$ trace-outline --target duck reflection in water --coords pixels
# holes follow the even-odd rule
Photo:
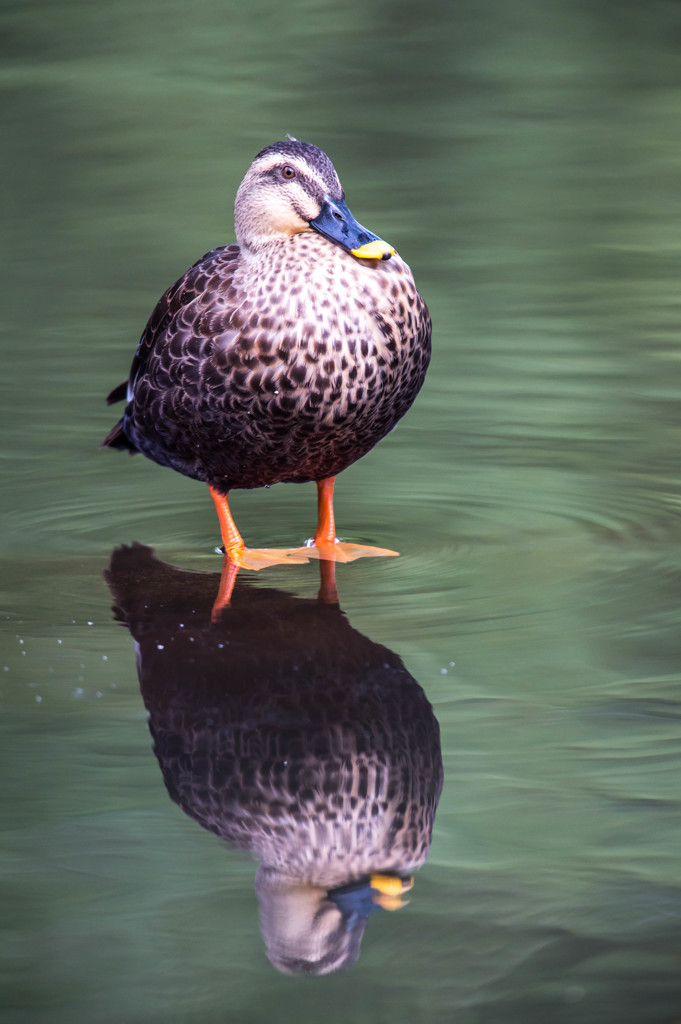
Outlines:
[[[158,561],[147,546],[117,548],[105,575],[114,596],[116,617],[127,625],[137,646],[139,679],[155,750],[169,794],[189,816],[234,847],[251,852],[259,862],[256,878],[262,932],[271,964],[284,973],[327,974],[355,962],[370,911],[400,908],[414,872],[426,861],[443,778],[438,723],[424,693],[397,655],[353,629],[336,603],[332,562],[321,562],[322,588],[316,601],[230,579],[231,602],[219,598],[219,610],[211,615],[218,590],[218,575],[188,572]]]

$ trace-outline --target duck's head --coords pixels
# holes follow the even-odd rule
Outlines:
[[[298,879],[275,868],[261,864],[257,870],[255,886],[258,897],[260,922],[269,960],[278,971],[287,974],[323,975],[347,968],[357,960],[367,921],[372,911],[397,910],[406,904],[401,896],[412,887],[413,879],[394,875],[376,874],[330,889]]]
[[[357,222],[346,205],[344,192],[332,163],[323,151],[309,143],[291,139],[268,146],[256,156],[238,190],[235,205],[235,223],[237,240],[243,249],[256,252],[296,234],[315,231],[358,258],[385,260],[394,255],[394,248]]]

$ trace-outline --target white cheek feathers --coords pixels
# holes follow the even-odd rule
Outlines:
[[[235,224],[237,240],[242,247],[249,249],[256,250],[273,241],[281,240],[294,234],[310,230],[308,223],[299,215],[289,201],[276,189],[268,189],[262,188],[249,197],[247,202],[237,205],[235,211]]]

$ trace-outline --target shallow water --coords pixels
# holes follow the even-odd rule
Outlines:
[[[681,1013],[680,698],[679,258],[681,65],[674,5],[438,3],[410,7],[391,4],[185,5],[146,0],[140,5],[25,4],[5,7],[4,173],[12,204],[5,229],[3,573],[2,743],[3,1023],[138,1021],[489,1021],[672,1022]],[[339,600],[350,627],[403,662],[439,720],[444,781],[429,856],[403,909],[370,915],[356,964],[322,979],[283,976],[266,959],[249,853],[228,848],[169,799],[149,733],[130,632],[114,619],[104,572],[115,547],[135,540],[152,546],[161,562],[214,575],[220,568],[217,525],[206,488],[147,462],[96,448],[114,420],[102,399],[125,376],[140,329],[161,291],[206,249],[231,240],[232,196],[253,154],[287,131],[325,147],[336,164],[355,216],[394,244],[411,265],[434,319],[434,358],[425,389],[400,427],[337,482],[337,522],[342,537],[399,549],[400,557],[338,567]],[[315,508],[312,485],[235,494],[235,515],[250,544],[287,545],[309,536]],[[314,564],[262,571],[251,585],[315,602],[319,568]]]

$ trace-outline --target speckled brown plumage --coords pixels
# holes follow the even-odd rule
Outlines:
[[[271,959],[283,970],[336,970],[356,957],[367,914],[350,914],[334,902],[333,891],[379,872],[409,875],[426,861],[442,779],[438,725],[425,694],[396,654],[353,629],[338,607],[238,582],[229,608],[211,625],[211,609],[219,577],[183,571],[157,561],[147,547],[136,545],[115,551],[106,575],[115,600],[117,617],[125,621],[136,642],[139,678],[157,757],[170,795],[188,815],[232,845],[250,851],[260,862],[257,883],[264,931]]]
[[[307,143],[278,143],[259,154],[253,165],[269,167],[277,159],[297,159],[302,170],[309,165],[309,213],[301,213],[303,227],[261,244],[242,229],[242,244],[215,249],[195,264],[160,300],[147,325],[132,366],[125,414],[103,443],[129,449],[191,477],[206,481],[220,493],[282,482],[304,482],[333,477],[369,451],[406,413],[423,383],[430,356],[430,318],[408,267],[397,254],[385,260],[358,259],[306,225],[325,192],[341,199],[343,194],[327,156]],[[237,204],[237,228],[248,212],[249,194]],[[124,397],[123,385],[111,394],[111,401]]]

